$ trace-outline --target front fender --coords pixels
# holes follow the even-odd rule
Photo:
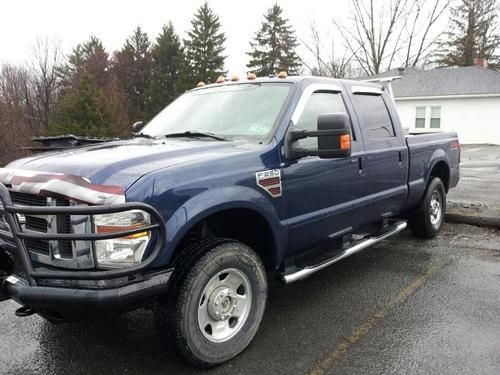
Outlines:
[[[240,186],[229,186],[219,188],[206,190],[188,200],[171,215],[166,222],[167,241],[165,253],[159,258],[158,263],[165,265],[167,264],[177,246],[182,239],[191,228],[204,219],[214,214],[228,209],[239,208],[249,209],[254,211],[261,215],[268,223],[273,235],[275,255],[273,254],[277,264],[281,262],[286,235],[286,231],[282,228],[278,215],[273,205],[268,197],[257,191],[248,187]]]

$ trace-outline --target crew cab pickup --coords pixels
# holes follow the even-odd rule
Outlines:
[[[444,223],[447,191],[458,184],[460,151],[457,135],[451,132],[405,136],[392,98],[382,84],[311,77],[287,77],[282,74],[276,77],[242,79],[200,86],[179,97],[136,133],[133,138],[38,155],[15,161],[0,170],[0,300],[14,299],[21,305],[15,315],[24,316],[36,313],[54,322],[88,319],[154,305],[157,313],[166,318],[179,352],[196,366],[214,366],[241,354],[256,334],[266,306],[268,276],[277,274],[286,284],[300,280],[354,253],[410,227],[415,235],[428,238],[436,236]]]

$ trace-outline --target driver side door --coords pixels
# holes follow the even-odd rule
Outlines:
[[[364,146],[359,133],[351,120],[352,140],[352,156],[330,159],[322,159],[317,156],[309,156],[296,160],[286,160],[283,170],[284,194],[289,232],[289,250],[292,254],[331,239],[337,238],[364,223],[362,211],[366,204],[367,186],[367,178],[365,154]],[[291,129],[317,130],[317,122],[319,115],[338,112],[344,113],[350,116],[349,103],[338,90],[330,90],[322,88],[302,94],[309,96],[305,99],[305,105],[297,107],[300,113],[294,115],[297,123],[291,125]],[[317,149],[317,138],[307,138],[297,141],[297,146],[307,148]]]

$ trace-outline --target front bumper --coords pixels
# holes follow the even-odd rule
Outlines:
[[[12,299],[52,321],[65,321],[86,318],[96,315],[113,314],[139,306],[151,297],[161,294],[165,291],[171,271],[167,270],[154,273],[150,270],[164,248],[166,239],[165,224],[160,214],[151,206],[141,203],[127,203],[108,205],[62,207],[39,207],[14,205],[11,200],[8,189],[0,182],[0,211],[10,230],[0,230],[0,252],[0,300]],[[50,241],[64,240],[75,241],[95,241],[132,235],[142,231],[150,231],[154,233],[149,254],[140,264],[121,269],[98,269],[70,270],[59,267],[49,267],[35,263],[25,241],[35,239]],[[153,222],[148,226],[118,232],[73,234],[63,233],[43,233],[25,229],[19,223],[19,215],[91,215],[122,212],[133,209],[142,210],[150,214]]]
[[[172,270],[146,276],[142,281],[110,289],[81,289],[43,286],[29,286],[25,281],[14,276],[4,277],[0,289],[0,300],[12,299],[24,306],[28,306],[46,319],[56,323],[79,320],[112,315],[131,310],[143,305],[152,299],[165,292]]]

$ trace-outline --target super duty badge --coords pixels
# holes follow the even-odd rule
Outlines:
[[[281,197],[282,191],[281,173],[279,169],[272,169],[274,170],[269,170],[258,172],[256,174],[256,184],[267,192],[274,198]]]

